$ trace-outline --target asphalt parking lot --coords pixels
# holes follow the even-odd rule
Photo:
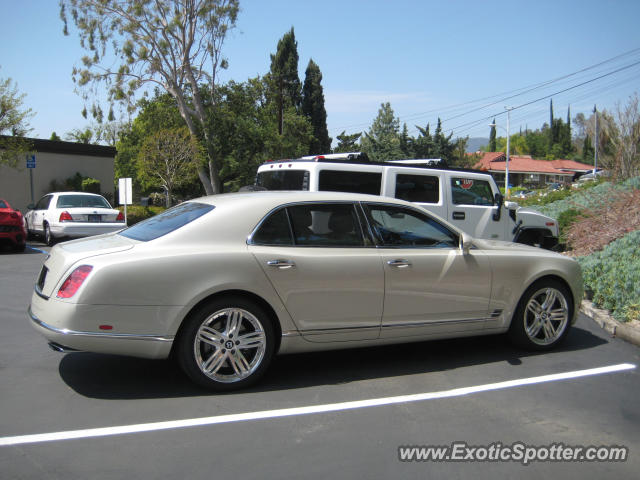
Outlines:
[[[560,349],[543,355],[515,350],[500,337],[482,337],[386,347],[277,357],[264,380],[254,388],[230,394],[211,394],[192,385],[171,361],[153,361],[87,353],[56,354],[29,325],[26,310],[47,246],[32,244],[23,255],[0,251],[0,385],[0,477],[4,479],[135,478],[412,478],[517,477],[636,478],[640,467],[640,415],[639,348],[611,338],[583,314]],[[526,466],[518,461],[434,462],[400,462],[400,446],[446,446],[459,441],[471,446],[511,445],[519,441],[528,446],[625,446],[629,452],[626,462],[534,462]]]

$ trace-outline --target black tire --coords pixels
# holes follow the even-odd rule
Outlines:
[[[542,279],[531,285],[522,296],[512,319],[508,334],[511,341],[518,346],[530,350],[540,351],[552,349],[562,342],[570,330],[574,309],[573,298],[566,286],[557,280],[551,279]]]
[[[51,232],[50,228],[48,223],[44,222],[44,243],[49,246],[53,246],[55,243],[55,239]]]
[[[190,314],[176,341],[176,353],[179,364],[188,377],[198,385],[214,391],[228,391],[247,387],[260,379],[268,367],[273,356],[275,343],[273,326],[269,317],[259,306],[246,298],[233,296],[217,299],[206,304]]]
[[[13,249],[17,252],[24,252],[26,248],[26,244],[19,244]]]

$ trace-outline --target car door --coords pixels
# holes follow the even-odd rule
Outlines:
[[[381,338],[443,334],[453,332],[481,330],[487,317],[492,282],[490,266],[487,257],[479,251],[472,250],[465,255],[459,247],[459,236],[424,212],[397,205],[369,203],[364,206],[367,216],[377,239],[385,273],[385,291]]]
[[[499,207],[495,203],[494,194],[489,181],[460,174],[450,174],[449,179],[449,215],[447,220],[473,237],[496,240],[505,240],[505,228],[506,223],[503,214],[499,218],[495,215]]]
[[[320,342],[374,339],[379,336],[384,296],[384,274],[380,258],[371,240],[364,235],[360,218],[354,203],[306,203],[284,207],[272,213],[264,220],[251,237],[249,248],[272,284],[302,335],[309,341]]]
[[[32,211],[31,220],[29,223],[29,228],[38,232],[43,232],[43,224],[44,216],[54,195],[49,194],[42,197],[37,203]]]

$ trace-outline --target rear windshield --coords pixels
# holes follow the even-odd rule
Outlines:
[[[0,208],[8,208],[6,203],[2,200],[0,200]]]
[[[275,170],[271,171],[258,172],[256,184],[268,190],[291,190],[296,191],[309,189],[308,183],[309,173],[305,170]]]
[[[57,208],[87,207],[96,208],[111,208],[108,202],[102,196],[86,195],[60,195],[57,200],[56,205]]]
[[[214,209],[215,207],[211,205],[194,202],[190,202],[179,205],[120,232],[119,234],[128,238],[141,241],[149,241],[158,238],[176,230],[193,221]]]

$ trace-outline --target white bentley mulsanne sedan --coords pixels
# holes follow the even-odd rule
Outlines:
[[[120,232],[55,245],[42,267],[28,311],[32,322],[54,349],[64,352],[77,350],[163,359],[173,353],[188,376],[198,384],[218,391],[239,388],[259,380],[275,354],[357,347],[506,332],[517,345],[536,350],[550,349],[562,341],[575,321],[583,292],[580,267],[575,260],[549,251],[513,243],[473,239],[445,221],[408,202],[384,197],[332,192],[253,192],[212,196],[188,201]]]

